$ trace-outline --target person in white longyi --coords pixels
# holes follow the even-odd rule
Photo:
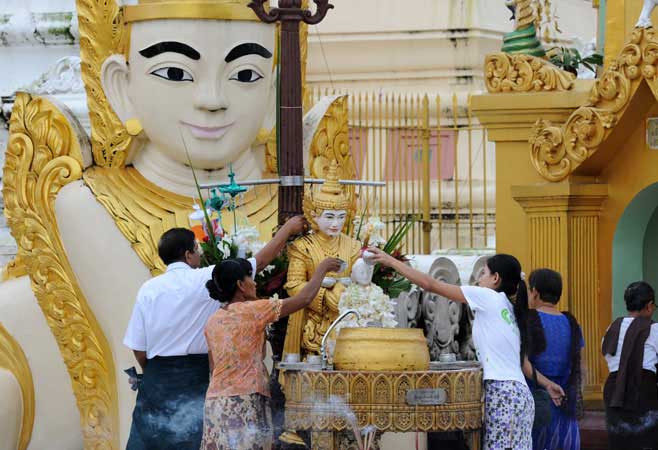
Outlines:
[[[192,231],[184,228],[175,228],[163,233],[158,246],[159,256],[167,266],[167,272],[144,283],[137,296],[137,300],[124,339],[124,344],[132,349],[144,375],[139,388],[127,450],[199,450],[202,434],[204,400],[209,381],[208,348],[203,331],[209,318],[220,308],[220,304],[210,297],[206,288],[206,282],[211,279],[214,266],[199,268],[201,260],[198,244]],[[307,224],[301,215],[288,220],[265,247],[250,259],[253,276],[267,266],[284,247],[289,237],[304,232]]]

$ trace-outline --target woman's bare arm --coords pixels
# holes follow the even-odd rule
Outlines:
[[[370,248],[367,250],[375,255],[368,260],[390,267],[415,284],[421,289],[432,292],[454,301],[465,303],[467,302],[460,287],[437,280],[430,276],[413,268],[401,261],[394,258],[378,248]]]

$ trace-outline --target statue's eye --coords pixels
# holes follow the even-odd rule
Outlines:
[[[191,74],[184,70],[180,68],[176,67],[165,67],[151,72],[151,76],[152,75],[171,81],[178,82],[189,81],[193,81]]]
[[[237,72],[237,73],[230,77],[230,80],[238,81],[242,83],[253,83],[263,78],[259,73],[254,70],[250,69],[244,69]]]

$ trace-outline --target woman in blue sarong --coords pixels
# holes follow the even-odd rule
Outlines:
[[[562,387],[566,394],[566,398],[559,407],[551,403],[552,415],[550,425],[533,428],[533,450],[580,450],[580,438],[578,419],[582,412],[581,350],[585,346],[579,324],[571,314],[559,311],[557,307],[562,291],[562,281],[559,273],[549,269],[538,269],[530,274],[528,286],[530,305],[535,309],[530,311],[528,324],[531,344],[530,361],[539,372]]]

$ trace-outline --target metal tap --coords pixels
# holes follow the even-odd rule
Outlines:
[[[359,312],[353,309],[347,310],[336,319],[332,323],[327,330],[322,339],[321,344],[322,370],[326,370],[328,365],[328,358],[326,350],[326,340],[329,335],[334,328],[339,323],[347,316],[351,314],[355,314],[358,320],[361,316]]]

